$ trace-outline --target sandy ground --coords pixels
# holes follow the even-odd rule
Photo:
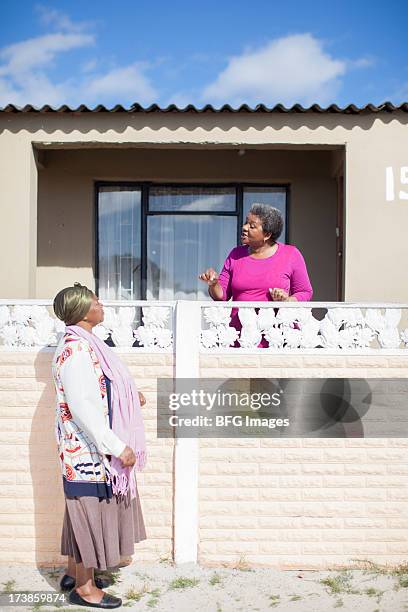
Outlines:
[[[408,611],[408,565],[396,570],[383,571],[375,566],[357,566],[364,568],[335,571],[283,571],[267,568],[250,568],[244,563],[235,569],[223,567],[210,568],[189,564],[175,566],[166,561],[151,565],[133,563],[109,573],[114,583],[105,590],[123,598],[122,609],[165,612],[230,612],[269,611],[274,609],[283,611],[314,612],[336,609],[357,612]],[[63,572],[61,568],[48,568],[38,569],[25,566],[14,566],[0,569],[0,587],[2,602],[6,593],[18,591],[55,591]],[[65,604],[59,607],[34,605],[19,607],[1,605],[0,610],[77,610],[91,610],[96,608],[77,607]]]

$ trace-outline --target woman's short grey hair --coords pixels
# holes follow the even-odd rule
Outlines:
[[[258,203],[253,203],[250,208],[249,212],[259,218],[262,224],[262,229],[265,234],[271,234],[271,240],[276,241],[282,233],[284,221],[281,212],[276,208],[266,204]]]

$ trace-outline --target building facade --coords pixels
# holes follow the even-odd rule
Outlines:
[[[185,109],[134,106],[130,108],[61,109],[6,106],[0,112],[1,199],[3,223],[2,260],[11,263],[1,269],[1,296],[20,298],[47,298],[77,279],[95,288],[104,299],[205,299],[206,289],[196,277],[206,267],[220,268],[230,249],[236,245],[245,214],[252,201],[271,203],[281,209],[286,221],[282,240],[296,245],[305,256],[317,301],[405,301],[408,290],[397,271],[408,255],[405,231],[408,220],[407,104],[395,107],[388,103],[381,106],[312,108],[261,107]]]

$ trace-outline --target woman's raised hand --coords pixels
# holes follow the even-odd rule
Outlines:
[[[208,268],[207,270],[199,275],[199,278],[205,282],[207,282],[208,286],[212,286],[216,284],[217,284],[219,276],[217,272],[212,268]]]
[[[131,467],[135,464],[136,460],[135,454],[134,453],[132,449],[128,446],[127,445],[119,457],[122,463],[123,467]]]

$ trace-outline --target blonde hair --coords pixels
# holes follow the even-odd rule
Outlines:
[[[90,289],[76,281],[73,286],[67,287],[58,292],[54,299],[53,306],[55,315],[67,325],[73,325],[82,320],[88,312],[90,308],[94,294]]]

